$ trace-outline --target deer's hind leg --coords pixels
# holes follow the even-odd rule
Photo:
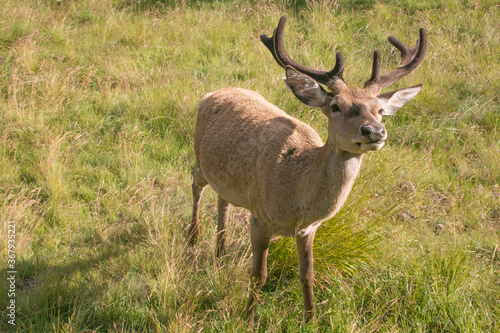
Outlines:
[[[217,238],[216,257],[219,258],[224,254],[225,248],[225,233],[229,212],[230,204],[219,195],[218,196],[218,217]]]
[[[207,183],[201,171],[197,165],[195,165],[193,172],[192,194],[193,198],[192,211],[192,219],[191,224],[189,228],[187,241],[191,245],[195,243],[199,236],[199,208],[204,187],[208,184]]]

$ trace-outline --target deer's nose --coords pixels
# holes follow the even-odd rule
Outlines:
[[[368,139],[372,142],[377,142],[383,140],[385,140],[386,133],[385,128],[384,126],[377,126],[364,125],[361,129],[361,135],[364,137]]]

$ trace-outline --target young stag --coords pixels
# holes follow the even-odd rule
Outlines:
[[[314,317],[313,284],[313,240],[317,229],[322,222],[331,218],[338,212],[350,192],[360,168],[363,154],[381,149],[387,137],[386,128],[381,124],[382,115],[392,115],[421,90],[421,85],[380,94],[381,90],[413,71],[421,64],[426,52],[426,32],[422,27],[415,48],[409,48],[395,37],[389,37],[389,42],[400,51],[402,59],[398,68],[384,75],[380,73],[381,58],[379,50],[375,49],[371,76],[362,89],[347,87],[343,78],[344,60],[341,51],[336,53],[336,65],[330,72],[316,70],[294,62],[284,50],[283,37],[286,19],[283,15],[271,38],[261,34],[261,39],[276,61],[286,72],[286,84],[300,101],[309,106],[320,108],[328,123],[328,137],[325,144],[311,127],[287,114],[255,92],[237,88],[227,88],[208,94],[202,99],[198,110],[194,146],[196,158],[193,176],[193,215],[187,242],[194,243],[199,234],[199,203],[204,188],[208,183],[218,195],[217,257],[223,253],[225,228],[230,204],[247,208],[251,212],[250,231],[253,259],[251,289],[247,306],[247,320],[252,325],[259,290],[267,279],[267,257],[270,240],[273,235],[295,236],[299,262],[299,278],[302,286],[306,320]],[[324,84],[330,91],[325,91],[320,84]]]

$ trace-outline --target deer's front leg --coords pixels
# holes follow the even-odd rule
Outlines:
[[[258,300],[258,295],[267,278],[267,259],[271,234],[267,227],[261,223],[253,215],[250,220],[250,232],[253,255],[252,274],[251,278],[249,299],[248,300],[246,313],[248,325],[252,326],[254,322],[254,312],[256,304]]]
[[[305,317],[307,321],[314,318],[315,311],[314,306],[314,302],[313,285],[314,281],[313,258],[313,243],[315,234],[315,230],[306,235],[297,234],[296,237],[297,250],[298,254],[299,272],[299,277],[302,287],[305,312]]]

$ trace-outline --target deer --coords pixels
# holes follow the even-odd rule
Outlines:
[[[416,69],[423,61],[427,47],[426,29],[420,28],[416,45],[412,49],[391,35],[388,40],[401,54],[400,66],[385,74],[381,74],[381,51],[374,50],[371,75],[362,88],[348,88],[343,77],[344,59],[342,51],[337,51],[335,65],[331,71],[319,70],[294,62],[285,51],[283,37],[287,16],[282,16],[271,38],[264,34],[259,37],[275,60],[285,71],[285,83],[299,101],[310,107],[319,108],[327,119],[328,135],[325,143],[314,129],[267,101],[258,92],[232,87],[209,93],[202,98],[198,107],[194,138],[195,165],[193,171],[192,193],[193,199],[191,223],[188,230],[187,244],[194,244],[200,235],[199,210],[202,192],[208,184],[218,195],[218,210],[216,242],[216,256],[221,257],[225,250],[225,233],[230,205],[246,208],[250,213],[249,226],[252,260],[250,291],[246,308],[246,319],[249,326],[254,325],[254,315],[259,293],[267,278],[267,260],[271,238],[275,236],[295,237],[298,258],[299,278],[302,289],[306,322],[316,317],[313,290],[314,273],[313,264],[313,243],[316,231],[321,224],[335,216],[348,197],[360,169],[363,155],[381,149],[387,139],[387,132],[382,122],[383,115],[392,115],[418,94],[423,84],[388,92],[381,93],[382,89],[391,85]]]

